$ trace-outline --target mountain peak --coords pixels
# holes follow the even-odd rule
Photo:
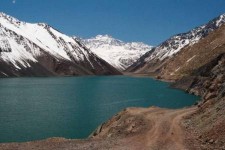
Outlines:
[[[0,12],[0,16],[5,16],[6,14],[4,12]]]
[[[106,34],[107,35],[98,35],[89,39],[85,40],[87,41],[91,41],[91,44],[92,42],[95,46],[96,44],[93,43],[98,43],[110,45],[116,45],[118,46],[124,44],[124,42],[120,40],[116,39],[111,36]]]
[[[221,18],[225,18],[225,12],[223,15],[222,13],[219,17]]]
[[[90,39],[94,39],[98,41],[102,41],[110,43],[112,42],[115,43],[122,43],[122,41],[114,38],[111,36],[107,34],[103,35],[98,35],[95,37]]]
[[[4,13],[5,12],[0,12],[0,17],[2,17],[7,19],[11,18],[9,19],[12,19],[19,20],[9,15]]]
[[[224,23],[225,23],[225,14],[224,14],[220,15],[220,16],[216,18],[216,25],[219,26]]]
[[[0,19],[4,20],[8,20],[6,21],[9,22],[12,24],[19,24],[22,22],[17,19],[13,17],[2,12],[0,12]]]
[[[113,37],[107,34],[103,35],[98,35],[95,37],[96,39],[109,38],[113,38]]]
[[[82,42],[92,51],[119,70],[124,70],[133,63],[144,54],[149,51],[152,50],[152,47],[141,42],[135,42],[127,43],[120,40],[116,39],[109,35],[97,35],[96,37],[89,39],[82,39]]]

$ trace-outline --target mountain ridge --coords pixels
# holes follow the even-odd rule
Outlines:
[[[127,71],[130,72],[128,71],[139,73],[156,72],[160,67],[162,62],[163,63],[168,59],[172,58],[175,55],[181,50],[185,47],[193,45],[203,38],[205,37],[211,32],[217,29],[222,25],[225,23],[225,14],[223,14],[211,20],[207,23],[184,33],[177,34],[171,37],[163,42],[157,46],[150,52],[149,52],[144,55],[128,68]]]
[[[81,40],[90,50],[109,63],[119,70],[123,71],[127,68],[144,54],[147,52],[152,50],[153,46],[150,46],[141,42],[124,42],[120,40],[116,39],[109,35],[98,35],[94,37],[87,39],[81,39]]]
[[[7,76],[17,76],[24,75],[22,72],[28,68],[32,68],[30,63],[35,64],[39,63],[39,69],[47,70],[50,72],[49,75],[73,75],[112,74],[121,74],[116,69],[100,58],[79,41],[60,32],[49,25],[45,23],[30,23],[22,22],[15,18],[0,12],[0,45],[1,53],[0,62],[4,63],[5,65],[9,65],[11,69],[2,71],[0,70],[2,76],[6,76],[6,74],[10,74]],[[34,66],[33,71],[41,76],[43,74],[36,72]],[[46,62],[49,58],[50,65]]]

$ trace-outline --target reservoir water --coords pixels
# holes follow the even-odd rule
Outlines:
[[[0,79],[0,143],[7,142],[20,142],[44,139],[51,137],[80,138],[86,138],[95,128],[118,112],[127,107],[143,107],[156,106],[170,108],[180,108],[192,105],[200,98],[193,95],[188,94],[180,90],[169,88],[169,83],[161,82],[146,77],[108,76],[94,77],[68,77],[46,78],[12,78]]]

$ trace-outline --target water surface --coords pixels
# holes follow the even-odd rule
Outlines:
[[[170,108],[180,108],[194,104],[199,98],[195,96],[187,94],[183,91],[169,88],[169,83],[157,81],[150,78],[142,77],[137,78],[133,77],[119,76],[101,77],[71,77],[49,78],[18,78],[0,79],[0,142],[20,142],[43,139],[51,137],[80,138],[85,138],[99,125],[121,110],[127,107],[137,106],[142,107],[156,106]]]

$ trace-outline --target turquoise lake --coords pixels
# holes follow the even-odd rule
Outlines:
[[[150,78],[144,77],[110,76],[94,76],[90,77],[71,77],[37,78],[10,78],[0,79],[0,142],[20,142],[44,139],[51,137],[80,138],[85,138],[102,123],[126,107],[145,107],[156,106],[170,108],[180,108],[193,105],[200,98],[193,95],[188,94],[180,90],[169,88],[169,83],[157,81]]]

